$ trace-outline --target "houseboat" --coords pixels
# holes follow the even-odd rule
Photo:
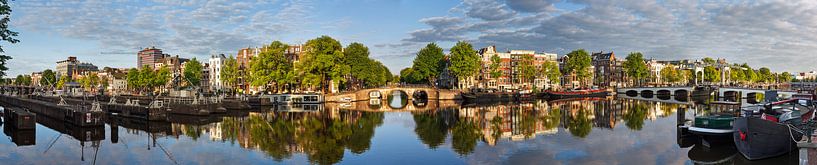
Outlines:
[[[322,95],[318,94],[280,94],[276,95],[273,95],[270,97],[272,102],[276,104],[319,104],[324,103],[324,98]]]
[[[381,99],[382,97],[381,92],[377,90],[373,90],[375,91],[370,91],[369,94],[369,98],[372,99]]]

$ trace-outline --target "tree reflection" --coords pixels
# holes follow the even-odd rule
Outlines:
[[[539,119],[542,123],[543,127],[547,130],[550,130],[558,127],[558,126],[561,121],[561,109],[559,108],[555,108],[548,110],[548,112],[543,116],[539,117]]]
[[[456,123],[454,127],[453,127],[451,131],[452,135],[452,146],[453,150],[462,156],[472,153],[478,141],[483,134],[479,131],[480,129],[475,121],[471,120],[461,120],[461,122]]]
[[[444,113],[449,111],[443,110],[436,113],[414,113],[413,116],[415,124],[415,132],[418,136],[420,140],[430,148],[434,149],[443,144],[448,134],[448,130],[454,122],[452,121],[447,121]]]
[[[519,126],[523,135],[527,138],[533,137],[533,136],[537,130],[536,131],[537,121],[536,115],[537,117],[538,112],[533,110],[525,111],[521,109],[520,110],[518,117],[519,115]]]
[[[638,102],[634,102],[625,113],[624,115],[625,125],[632,130],[641,130],[644,124],[644,120],[646,120],[647,114],[647,106],[643,103]]]
[[[584,109],[579,109],[578,112],[568,118],[569,119],[567,127],[568,128],[570,133],[574,136],[583,138],[587,136],[591,131],[592,127],[592,123],[593,121],[588,117],[592,114],[590,114],[590,110]]]
[[[342,111],[332,115],[324,112],[311,112],[307,113],[295,112],[271,112],[267,114],[253,114],[245,118],[225,118],[221,124],[221,135],[223,141],[238,142],[243,147],[259,149],[277,161],[291,158],[294,153],[304,153],[311,164],[336,164],[343,158],[345,149],[349,149],[352,153],[359,154],[369,150],[375,128],[381,125],[383,121],[383,113],[351,111]]]

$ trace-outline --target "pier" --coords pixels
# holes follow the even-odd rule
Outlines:
[[[4,105],[19,106],[39,115],[56,119],[78,126],[101,126],[105,123],[101,120],[104,114],[98,106],[88,105],[75,105],[61,104],[40,100],[26,98],[10,95],[0,95],[0,101]]]

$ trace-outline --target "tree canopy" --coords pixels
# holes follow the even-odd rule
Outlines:
[[[562,74],[559,69],[558,63],[554,62],[546,62],[542,64],[541,69],[539,73],[544,75],[548,79],[551,84],[559,84],[560,82],[560,78]]]
[[[56,75],[57,74],[53,71],[49,69],[47,69],[42,72],[42,77],[38,83],[40,83],[42,86],[55,87],[57,82]]]
[[[239,74],[239,70],[237,61],[231,54],[224,62],[221,69],[220,73],[220,78],[222,82],[227,88],[232,89],[234,85],[236,85],[240,76]]]
[[[373,87],[385,85],[387,82],[391,81],[392,76],[391,73],[385,65],[373,59],[369,58],[370,53],[368,47],[360,43],[351,43],[344,50],[346,64],[350,66],[351,70],[350,72],[354,82],[352,85],[355,87]]]
[[[456,45],[451,48],[449,57],[450,65],[449,69],[451,73],[459,79],[463,79],[468,77],[475,76],[478,72],[480,68],[480,59],[476,52],[472,47],[470,43],[463,41],[459,41]]]
[[[792,78],[792,75],[788,72],[784,72],[779,75],[779,81],[782,82],[791,82]]]
[[[638,52],[631,52],[626,58],[626,60],[623,65],[624,65],[625,70],[626,74],[635,80],[635,81],[640,82],[646,79],[649,74],[649,70],[647,67],[642,53]]]
[[[583,82],[592,76],[591,71],[588,69],[591,65],[591,58],[589,54],[583,49],[578,49],[571,52],[567,54],[568,60],[565,68],[567,73],[573,74],[579,79]]]
[[[502,75],[502,70],[500,70],[501,63],[501,59],[498,55],[494,54],[491,58],[491,63],[489,67],[490,71],[490,76],[495,79],[498,78]]]
[[[679,82],[683,79],[683,73],[679,72],[674,65],[670,64],[665,66],[660,70],[660,73],[662,81],[670,83],[674,83]]]
[[[721,80],[720,73],[714,66],[708,66],[704,67],[704,80],[711,82],[717,82]]]
[[[274,86],[277,91],[282,85],[290,83],[294,77],[293,62],[288,61],[284,53],[289,46],[279,41],[273,41],[272,43],[264,47],[258,55],[252,58],[249,64],[250,81],[249,81],[252,86],[261,86],[266,87],[270,85]],[[270,90],[270,88],[266,88],[264,89]]]
[[[0,3],[0,17],[3,17],[0,20],[0,40],[10,43],[14,44],[19,42],[19,40],[15,39],[19,32],[15,32],[8,29],[10,20],[10,16],[12,11],[11,6],[9,5],[7,0],[2,0]],[[0,45],[0,78],[6,76],[6,72],[9,68],[6,65],[8,60],[13,58],[5,54],[4,50]]]
[[[302,80],[301,84],[307,86],[313,87],[318,86],[322,91],[327,92],[326,89],[331,81],[339,84],[339,83],[344,81],[343,76],[347,75],[350,71],[350,67],[344,64],[344,55],[342,51],[343,48],[340,42],[328,36],[321,36],[321,37],[307,41],[304,54],[300,62],[296,66],[299,75]]]
[[[183,76],[188,86],[200,86],[200,82],[202,78],[202,73],[203,67],[201,63],[195,58],[193,58],[185,63],[184,66]]]
[[[442,48],[438,47],[435,43],[429,43],[417,53],[417,55],[414,60],[412,68],[413,68],[415,74],[432,85],[433,85],[436,80],[443,69],[445,64],[443,63],[444,55]]]
[[[525,82],[530,82],[532,83],[536,77],[537,73],[537,71],[536,67],[533,62],[534,62],[533,57],[532,55],[523,55],[520,60],[518,66],[519,64],[518,69],[521,74],[520,73],[522,80],[523,78]],[[521,80],[515,80],[521,82],[523,81]]]

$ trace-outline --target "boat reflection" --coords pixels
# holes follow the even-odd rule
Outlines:
[[[677,131],[677,146],[673,143],[672,128],[686,122],[689,115],[696,110],[719,107],[707,106],[708,100],[682,102],[677,99],[650,101],[625,98],[598,98],[519,102],[481,103],[464,105],[460,102],[449,100],[409,100],[401,93],[390,98],[345,103],[297,104],[264,107],[248,110],[231,110],[224,114],[208,116],[169,115],[168,122],[151,121],[113,116],[104,118],[110,129],[110,146],[103,147],[104,152],[118,152],[126,157],[106,160],[135,159],[140,162],[157,161],[185,164],[196,164],[198,149],[235,159],[260,161],[254,157],[242,157],[237,155],[261,153],[261,161],[274,161],[285,164],[298,164],[300,160],[312,164],[359,163],[359,159],[370,160],[372,155],[378,156],[390,152],[366,153],[375,150],[404,150],[416,153],[405,155],[410,158],[418,153],[443,153],[459,155],[455,160],[491,158],[491,154],[501,155],[505,152],[526,156],[518,160],[534,157],[546,159],[540,162],[563,162],[567,164],[583,163],[582,161],[550,160],[566,154],[576,154],[575,159],[601,159],[594,156],[620,156],[631,151],[663,152],[665,157],[676,157],[693,164],[726,163],[754,163],[737,156],[734,147],[722,146],[704,147],[696,136],[685,136],[682,130]],[[83,159],[86,145],[97,149],[105,139],[105,127],[83,128],[44,118],[42,122],[38,119],[39,124],[59,132],[42,144],[47,148],[51,145],[76,145],[76,143],[55,143],[63,134],[79,141],[83,151]],[[34,145],[34,134],[15,134],[12,129],[4,128],[4,132],[19,146]],[[654,158],[663,155],[637,152],[645,157]],[[142,147],[127,147],[128,143],[144,145],[149,151]],[[789,156],[774,159],[789,163]],[[149,157],[138,157],[145,153],[160,155]],[[15,137],[24,140],[28,139],[31,143],[14,141]],[[620,143],[609,146],[597,144]],[[73,151],[49,151],[45,152],[77,152]],[[401,128],[408,131],[395,132]]]
[[[28,146],[35,145],[36,143],[36,133],[34,129],[19,129],[15,128],[9,124],[3,124],[3,131],[5,135],[9,137],[14,144],[18,146]]]

